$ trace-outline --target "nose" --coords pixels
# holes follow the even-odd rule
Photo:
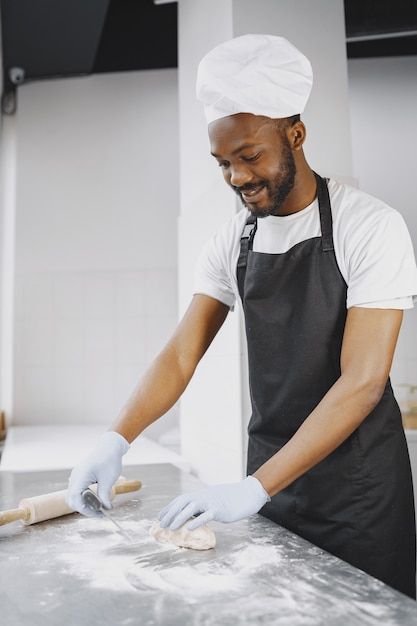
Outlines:
[[[244,164],[240,164],[230,168],[230,174],[229,183],[234,187],[240,188],[247,184],[252,182],[253,178],[252,173],[246,168]]]

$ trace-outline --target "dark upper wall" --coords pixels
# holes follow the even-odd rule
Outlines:
[[[347,52],[349,58],[367,57],[417,55],[417,0],[345,0],[345,13],[347,44]]]
[[[3,55],[6,89],[25,81],[46,78],[94,73],[177,67],[177,3],[156,5],[150,0],[1,0]],[[23,79],[19,81],[19,72],[10,72],[11,68],[21,68]]]
[[[151,0],[0,0],[2,19],[3,58],[6,91],[13,89],[13,82],[19,84],[19,70],[11,72],[12,68],[22,68],[25,81],[54,77],[106,72],[177,67],[177,6],[175,2],[157,5]],[[348,57],[408,55],[417,53],[417,0],[345,0]],[[394,32],[407,36],[385,37]],[[407,35],[414,30],[416,34],[412,36]]]

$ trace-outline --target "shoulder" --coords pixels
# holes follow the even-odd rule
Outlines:
[[[204,246],[203,253],[214,253],[224,259],[230,258],[234,253],[236,246],[239,246],[241,237],[249,212],[247,209],[242,209],[218,227],[218,228]]]
[[[362,243],[369,242],[373,239],[389,239],[390,237],[407,238],[408,232],[405,222],[400,212],[381,200],[367,193],[349,185],[343,184],[331,179],[329,183],[329,191],[332,207],[334,233],[341,245],[351,248]]]
[[[241,210],[218,228],[202,249],[196,264],[194,274],[194,293],[202,293],[215,298],[232,308],[236,298],[236,291],[237,287],[234,269],[236,265],[239,251],[240,239],[249,211]]]
[[[412,243],[405,221],[399,212],[384,202],[367,193],[332,180],[329,184],[329,191],[332,203],[333,229],[336,255],[340,268],[348,286],[347,306],[363,306],[367,303],[377,303],[382,308],[387,308],[384,302],[415,295],[417,286],[417,274]]]
[[[204,245],[197,260],[197,271],[201,271],[210,272],[214,275],[228,275],[230,279],[235,258],[240,246],[240,240],[244,227],[249,212],[245,209],[240,211],[221,224]]]
[[[223,242],[231,244],[239,241],[247,219],[249,215],[249,211],[245,208],[241,209],[218,228],[214,236]]]
[[[368,223],[375,222],[388,216],[397,216],[401,217],[399,212],[381,200],[361,190],[349,185],[341,183],[333,179],[329,180],[329,192],[331,199],[333,212],[335,221],[339,221],[348,226],[358,225],[361,222],[365,221]]]

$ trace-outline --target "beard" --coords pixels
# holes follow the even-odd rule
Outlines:
[[[280,210],[285,200],[293,188],[295,183],[296,169],[294,157],[288,143],[283,147],[281,163],[277,176],[271,181],[266,180],[260,181],[256,184],[246,185],[240,188],[234,188],[242,203],[252,214],[255,218],[262,218],[271,215],[279,215]],[[265,186],[269,197],[271,200],[270,204],[262,208],[244,201],[241,195],[241,191],[248,191],[260,186]]]

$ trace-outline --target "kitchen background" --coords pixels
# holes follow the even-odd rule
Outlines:
[[[336,0],[184,0],[173,2],[93,2],[101,16],[100,29],[94,20],[84,20],[85,2],[61,3],[59,16],[51,4],[42,16],[29,1],[2,1],[4,86],[1,153],[2,265],[0,397],[8,427],[97,426],[104,429],[112,422],[141,374],[172,332],[192,295],[192,266],[203,242],[238,208],[209,154],[205,120],[193,93],[197,62],[205,52],[221,41],[250,31],[285,35],[311,59],[315,73],[315,90],[304,116],[309,133],[306,151],[311,164],[321,173],[350,182],[386,201],[402,213],[417,249],[417,215],[415,209],[415,149],[417,134],[417,11],[415,2],[359,2]],[[236,308],[206,355],[180,404],[145,432],[147,437],[178,450],[204,482],[238,479],[244,470],[245,430],[249,415],[244,338],[240,310]],[[392,381],[403,410],[412,397],[408,385],[417,385],[417,308],[406,312],[392,371]],[[95,30],[94,47],[83,67],[80,53],[90,40],[79,24],[91,23]],[[27,70],[22,84],[14,86],[9,69],[16,66]],[[407,433],[417,472],[417,442],[411,429]],[[25,32],[25,45],[17,45]]]

